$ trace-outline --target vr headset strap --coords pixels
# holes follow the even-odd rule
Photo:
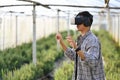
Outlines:
[[[76,67],[75,76],[75,80],[77,80],[77,66],[78,56],[76,51]]]
[[[76,53],[76,64],[75,75],[75,80],[77,80],[77,70],[78,62],[78,58],[77,51],[81,50],[79,46],[75,51]]]

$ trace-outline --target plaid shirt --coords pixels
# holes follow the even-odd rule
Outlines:
[[[84,53],[85,57],[86,57],[84,61],[81,60],[79,56],[78,55],[77,72],[77,80],[105,80],[104,69],[102,60],[101,49],[100,43],[96,36],[90,31],[88,32],[83,36],[79,35],[81,36],[78,36],[77,43],[78,46],[82,48],[81,49]],[[76,53],[74,49],[68,47],[66,51],[65,52],[65,53],[69,58],[75,62],[75,64],[76,64]],[[74,70],[72,80],[75,80],[75,70],[76,68],[75,67],[77,66],[75,65],[74,66]]]

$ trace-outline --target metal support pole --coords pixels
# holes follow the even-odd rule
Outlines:
[[[114,34],[115,30],[114,32],[115,20],[115,15],[113,15],[112,18],[112,38],[114,38]]]
[[[111,9],[107,8],[107,14],[108,12],[107,17],[108,30],[110,33],[111,35],[111,23],[110,14],[110,10]]]
[[[119,35],[120,35],[119,32],[119,26],[120,28],[119,23],[119,14],[118,16],[118,32],[117,30],[118,38],[118,45],[119,43],[120,38]]]
[[[119,35],[120,31],[120,21],[119,23],[120,20],[120,14],[119,17],[118,22],[119,22],[118,28],[118,32],[119,36],[118,34],[119,38],[118,36],[119,40],[118,42],[119,44],[120,47],[120,33]]]
[[[18,42],[18,36],[17,38],[18,34],[18,16],[16,14],[16,47]]]
[[[116,15],[114,18],[114,26],[113,30],[114,32],[113,37],[115,40],[115,32],[116,20],[115,22],[116,19]]]
[[[3,22],[3,50],[4,50],[6,45],[5,42],[6,44],[5,40],[6,42],[5,36],[6,34],[5,29],[6,27],[5,22],[6,18],[5,20],[5,15],[8,13],[6,12],[3,16],[4,21]]]
[[[14,12],[10,11],[9,10],[10,14],[10,32],[12,32],[12,25],[13,27],[12,22],[12,13]]]
[[[43,21],[44,25],[43,29],[44,27],[43,32],[44,30],[44,36],[42,37],[46,37],[46,26],[45,17],[44,15]]]
[[[45,6],[42,4],[38,2],[30,0],[18,0],[20,1],[24,1],[33,3],[33,62],[36,66],[37,59],[36,61],[36,13],[35,9],[36,5],[40,5],[46,8],[50,9],[50,7],[49,6]]]
[[[57,13],[57,33],[59,33],[59,14],[60,10],[58,8]],[[60,49],[59,39],[58,41],[57,39],[57,51],[61,50]]]
[[[4,17],[3,28],[3,49],[4,51],[5,43],[5,15]]]
[[[117,42],[117,28],[118,24],[116,23],[118,23],[117,19],[117,15],[116,14],[115,21],[115,26],[114,27],[115,33],[114,37],[115,36],[114,40]]]
[[[69,37],[70,33],[70,29],[69,31],[70,23],[70,12],[68,10],[68,15],[67,26],[67,30],[68,34],[67,34]]]
[[[36,60],[37,62],[36,57],[36,16],[35,7],[36,7],[34,3],[33,8],[33,62],[36,66]]]
[[[2,18],[0,16],[0,33],[1,33],[2,25]],[[3,46],[0,44],[0,49],[3,49],[1,47]],[[0,40],[1,38],[0,43],[2,39],[1,37],[1,34],[0,35]]]
[[[102,17],[101,15],[103,14],[99,12],[98,14],[99,16],[99,22],[98,20],[99,27],[99,31],[101,29]]]
[[[57,32],[59,32],[59,14],[60,10],[58,8],[57,13]]]

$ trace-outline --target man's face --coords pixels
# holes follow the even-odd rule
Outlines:
[[[77,26],[77,30],[79,31],[83,31],[87,28],[82,24],[78,25]]]

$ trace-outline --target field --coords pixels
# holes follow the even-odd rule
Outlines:
[[[3,50],[5,51],[0,51],[0,76],[1,80],[36,80],[44,76],[50,72],[54,69],[54,63],[59,59],[63,57],[64,55],[62,50],[57,51],[57,47],[56,43],[57,43],[55,39],[55,34],[52,34],[46,38],[44,38],[37,40],[37,63],[35,66],[32,62],[32,42],[29,43],[25,43],[20,46],[18,46],[15,48],[10,48]],[[109,32],[103,31],[97,31],[99,32],[94,31],[95,34],[99,37],[102,47],[102,53],[104,61],[104,65],[105,69],[106,80],[119,80],[120,72],[120,48],[118,45],[111,37],[108,33]],[[64,62],[54,73],[54,80],[71,80],[73,69],[73,62]],[[63,37],[64,39],[66,35],[67,37],[67,32],[62,32]],[[71,31],[71,35],[75,34],[73,33],[75,32]]]

